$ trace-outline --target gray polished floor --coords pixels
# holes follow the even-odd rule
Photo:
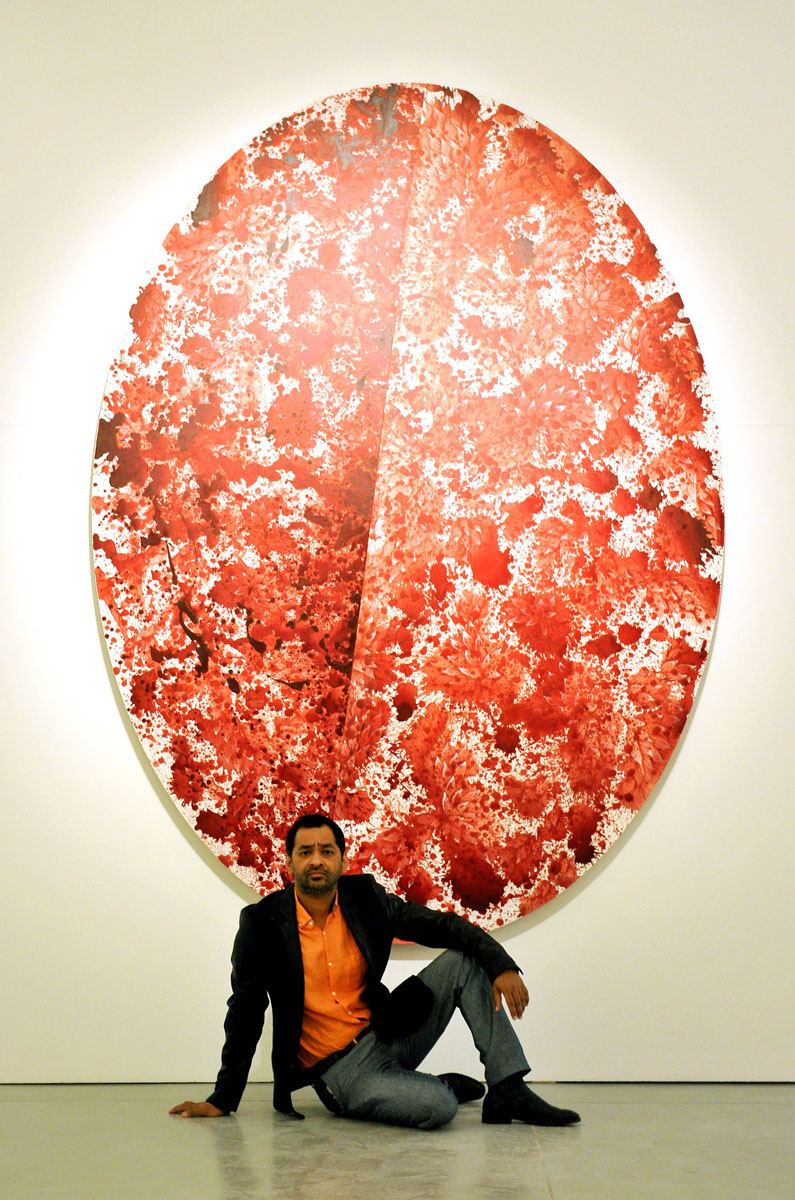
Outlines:
[[[296,1104],[308,1117],[300,1123],[272,1113],[268,1085],[252,1085],[237,1116],[213,1120],[187,1120],[166,1115],[169,1105],[185,1098],[203,1098],[202,1085],[9,1086],[0,1088],[0,1195],[5,1200],[94,1200],[267,1200],[281,1196],[301,1200],[336,1197],[342,1200],[466,1200],[470,1197],[515,1200],[786,1200],[795,1193],[795,1092],[784,1085],[657,1085],[573,1084],[538,1086],[539,1093],[557,1104],[579,1108],[583,1124],[565,1130],[482,1126],[479,1103],[462,1108],[452,1125],[429,1134],[332,1118],[310,1091],[297,1094]]]

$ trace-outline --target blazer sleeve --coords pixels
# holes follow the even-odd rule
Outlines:
[[[252,1060],[262,1032],[268,1001],[265,956],[259,939],[255,936],[253,906],[242,909],[239,928],[233,947],[231,984],[233,992],[229,998],[224,1026],[225,1038],[216,1085],[207,1101],[229,1113],[237,1109],[247,1082]]]
[[[425,946],[457,949],[476,961],[492,981],[505,970],[521,971],[519,966],[492,936],[458,915],[434,911],[420,904],[403,900],[388,892],[373,880],[379,900],[385,910],[393,937],[415,942]]]

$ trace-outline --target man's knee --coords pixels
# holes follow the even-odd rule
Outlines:
[[[462,951],[455,949],[446,949],[439,955],[435,961],[447,965],[452,969],[460,969],[461,966],[471,963],[473,960]]]
[[[343,1114],[361,1119],[428,1130],[436,1129],[450,1122],[456,1114],[458,1105],[452,1090],[442,1081],[434,1077],[411,1072],[401,1072],[397,1077],[388,1074],[364,1083],[343,1109]]]
[[[447,949],[425,968],[420,974],[421,979],[426,979],[431,986],[435,983],[445,986],[451,985],[458,987],[463,986],[474,972],[482,971],[473,958],[456,949]]]
[[[425,1130],[433,1130],[449,1123],[456,1116],[458,1105],[454,1093],[444,1084],[443,1087],[435,1090],[434,1094],[426,1096],[418,1103],[411,1122],[418,1128]]]

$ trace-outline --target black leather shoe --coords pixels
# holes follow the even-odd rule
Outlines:
[[[562,1126],[580,1123],[580,1116],[575,1111],[555,1107],[538,1096],[523,1082],[509,1079],[502,1082],[489,1089],[484,1101],[482,1111],[482,1122],[488,1124],[509,1124],[514,1120],[537,1126]]]
[[[465,1103],[480,1099],[485,1095],[486,1089],[484,1085],[471,1077],[461,1074],[452,1072],[440,1074],[438,1078],[444,1081],[454,1093],[456,1099],[459,1104]]]

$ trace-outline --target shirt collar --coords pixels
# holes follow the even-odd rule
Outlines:
[[[300,929],[305,929],[316,926],[313,919],[303,906],[299,900],[297,890],[294,890],[297,920]],[[335,918],[338,911],[337,898],[335,894],[334,902],[329,915],[329,919]]]

